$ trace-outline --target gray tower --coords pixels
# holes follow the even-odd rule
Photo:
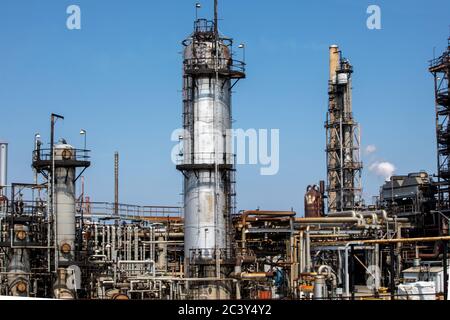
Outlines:
[[[231,261],[232,239],[231,214],[234,210],[234,157],[232,153],[231,120],[231,89],[240,79],[245,78],[244,62],[233,61],[232,40],[219,35],[217,21],[217,1],[215,1],[215,15],[214,22],[199,18],[194,25],[194,31],[190,37],[183,41],[184,48],[183,77],[183,124],[184,130],[182,159],[176,168],[184,174],[185,257],[186,277],[203,278],[222,278],[227,271],[227,260]],[[200,298],[226,298],[227,293],[219,281],[212,285],[208,283],[197,291]]]

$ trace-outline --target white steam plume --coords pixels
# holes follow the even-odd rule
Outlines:
[[[382,177],[386,180],[389,180],[395,172],[396,168],[392,163],[384,161],[385,162],[379,162],[377,161],[370,165],[369,170],[377,175]]]

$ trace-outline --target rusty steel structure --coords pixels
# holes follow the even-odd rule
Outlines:
[[[325,182],[321,180],[319,186],[316,185],[308,186],[304,197],[305,217],[309,218],[309,217],[313,218],[314,217],[320,217],[324,216],[324,189]]]
[[[358,123],[354,119],[352,109],[352,78],[353,68],[349,61],[341,56],[342,54],[337,45],[332,45],[329,52],[330,56],[329,61],[330,74],[329,81],[329,103],[326,124],[325,122],[327,144],[326,149],[327,160],[328,204],[328,212],[335,212],[348,210],[352,210],[359,207],[361,203],[361,195],[362,191],[361,182],[362,163],[360,159],[360,132]]]
[[[438,210],[444,212],[448,215],[450,211],[450,126],[449,117],[450,119],[450,101],[449,97],[450,85],[450,39],[449,37],[447,50],[439,57],[432,60],[430,63],[429,71],[433,74],[434,80],[435,101],[436,123],[437,149],[438,202]]]

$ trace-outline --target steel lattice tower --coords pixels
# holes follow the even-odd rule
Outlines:
[[[431,61],[429,70],[434,76],[435,99],[436,121],[437,151],[438,185],[438,210],[445,212],[450,212],[450,163],[449,159],[450,153],[450,124],[449,120],[450,116],[449,82],[450,76],[450,39],[449,37],[447,50],[438,58]]]
[[[337,45],[332,45],[330,51],[329,104],[326,125],[325,123],[327,144],[326,150],[327,158],[328,202],[328,212],[334,212],[348,210],[352,210],[359,206],[361,201],[361,178],[362,164],[360,160],[360,133],[359,126],[354,120],[352,110],[352,78],[353,68],[349,61],[343,58]]]

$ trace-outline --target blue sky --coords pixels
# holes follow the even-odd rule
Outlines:
[[[378,152],[363,158],[365,165],[363,177],[364,194],[367,199],[376,194],[384,179],[367,170],[372,161],[389,161],[395,165],[399,174],[423,170],[435,172],[434,100],[432,77],[427,71],[428,62],[433,56],[433,47],[439,54],[445,47],[449,35],[450,2],[446,0],[413,1],[345,0],[302,1],[294,0],[222,0],[220,4],[221,32],[234,38],[236,43],[245,42],[249,77],[237,85],[233,103],[234,126],[240,128],[280,128],[280,173],[274,176],[260,176],[258,166],[239,166],[237,176],[238,207],[243,210],[256,208],[303,211],[303,197],[306,186],[326,177],[324,124],[327,105],[328,45],[337,43],[354,65],[354,115],[362,126],[362,146],[375,145]],[[67,119],[57,125],[57,135],[80,147],[84,143],[78,132],[86,128],[88,148],[92,149],[92,166],[86,173],[86,192],[96,201],[111,201],[113,197],[113,156],[116,149],[121,154],[121,202],[148,205],[181,205],[181,176],[171,161],[170,153],[174,143],[170,141],[171,132],[181,125],[181,42],[192,30],[195,1],[185,0],[150,1],[146,0],[86,0],[74,1],[52,0],[0,0],[0,138],[10,142],[9,181],[32,182],[30,162],[34,135],[37,131],[48,141],[50,112],[62,113]],[[82,30],[69,31],[66,27],[66,8],[72,4],[80,5],[82,14]],[[368,30],[366,8],[371,4],[380,5],[382,12],[382,30]],[[210,17],[212,1],[204,1],[199,16]]]

